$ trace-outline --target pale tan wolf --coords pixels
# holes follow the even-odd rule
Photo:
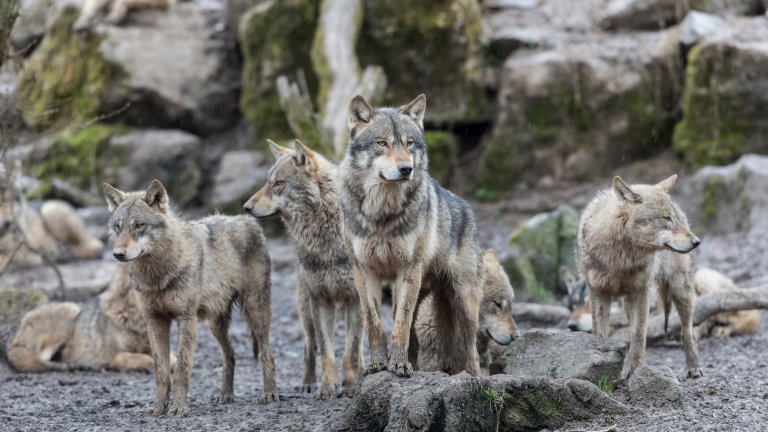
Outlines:
[[[310,392],[315,383],[315,345],[317,336],[322,364],[321,386],[315,394],[318,399],[336,398],[337,374],[334,346],[335,324],[335,313],[337,306],[346,321],[346,343],[343,364],[343,384],[345,397],[356,394],[362,372],[362,324],[360,320],[358,295],[354,285],[352,262],[347,253],[343,229],[342,212],[338,189],[336,166],[297,140],[293,150],[278,145],[268,139],[269,146],[277,160],[269,172],[266,184],[245,203],[244,209],[257,218],[280,215],[290,234],[297,244],[298,303],[305,334],[304,367],[304,385],[302,391]]]
[[[693,329],[697,340],[701,337],[721,337],[756,334],[759,327],[759,314],[757,310],[724,311],[707,319]],[[592,319],[588,299],[589,294],[584,280],[571,273],[563,278],[568,288],[569,298],[569,307],[572,312],[567,325],[572,331],[592,332]],[[694,289],[696,297],[717,292],[731,292],[736,289],[732,280],[718,271],[707,268],[699,268],[694,275]],[[629,325],[627,316],[622,312],[620,302],[613,302],[611,311],[609,335],[619,329]],[[652,315],[661,313],[661,308],[654,299],[650,302]]]
[[[271,264],[264,235],[258,223],[250,216],[211,216],[189,223],[176,216],[170,207],[166,190],[158,180],[153,180],[145,192],[122,192],[105,183],[103,189],[112,216],[109,223],[115,239],[113,254],[128,270],[139,305],[145,314],[155,368],[156,394],[154,406],[147,414],[159,416],[165,413],[170,389],[170,325],[175,320],[178,325],[178,344],[177,365],[174,377],[171,415],[188,415],[187,394],[199,320],[208,320],[212,332],[221,347],[224,366],[223,383],[217,398],[218,403],[233,402],[234,352],[227,335],[233,304],[239,304],[250,332],[254,356],[262,362],[264,385],[261,401],[268,402],[278,399],[273,355],[268,340],[271,312],[270,308]]]
[[[12,172],[8,172],[0,166],[0,270],[10,266],[22,268],[44,264],[43,254],[52,260],[100,258],[104,247],[103,243],[89,234],[83,222],[71,205],[63,201],[51,200],[44,202],[39,212],[28,205],[19,184],[22,174],[21,162],[16,161]]]
[[[16,370],[24,372],[39,372],[78,369],[114,369],[122,372],[133,371],[152,372],[153,364],[144,314],[140,311],[125,267],[119,267],[109,287],[97,298],[85,304],[65,302],[42,305],[25,314],[13,339],[8,343],[7,352],[10,363]]]
[[[689,253],[700,244],[700,240],[690,231],[686,216],[667,194],[678,177],[674,175],[655,185],[627,185],[619,176],[614,179],[613,188],[599,192],[584,209],[578,231],[576,255],[580,273],[584,275],[589,288],[594,334],[607,337],[612,298],[621,297],[630,322],[630,345],[627,377],[645,362],[646,338],[651,290],[657,288],[667,316],[673,302],[683,323],[681,332],[686,358],[687,376],[695,378],[701,376],[697,345],[693,333],[692,318],[694,294],[692,276],[693,261]]]
[[[427,173],[428,158],[423,129],[426,98],[422,95],[401,108],[372,108],[360,95],[353,98],[349,105],[348,121],[351,137],[340,171],[344,223],[349,253],[354,260],[356,286],[360,297],[361,311],[369,336],[370,358],[365,374],[388,370],[400,376],[412,376],[413,369],[408,354],[414,312],[422,285],[432,287],[434,319],[436,323],[436,344],[440,347],[444,369],[454,374],[464,370],[473,375],[480,374],[476,340],[479,310],[485,274],[473,210],[464,200],[439,186]],[[384,282],[392,285],[394,323],[389,350],[380,317],[381,292]]]
[[[500,345],[508,345],[520,335],[512,314],[512,303],[514,299],[514,293],[507,275],[493,250],[488,249],[485,253],[483,259],[486,277],[483,289],[483,299],[480,307],[479,324],[477,335],[477,348],[480,359],[480,366],[483,374],[487,375],[490,362],[490,345],[492,341]],[[429,371],[441,370],[441,357],[442,351],[435,343],[435,325],[433,320],[432,301],[432,295],[428,294],[422,301],[417,312],[417,317],[414,325],[418,343],[417,369]]]
[[[79,17],[73,26],[73,30],[84,30],[91,26],[94,18],[100,11],[110,5],[110,12],[106,18],[106,22],[113,24],[119,24],[125,17],[129,10],[143,8],[168,8],[176,5],[176,0],[85,0]]]

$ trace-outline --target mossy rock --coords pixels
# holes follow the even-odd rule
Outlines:
[[[768,85],[764,79],[764,72],[768,66],[768,51],[763,42],[768,36],[768,31],[758,24],[763,18],[733,24],[739,30],[704,40],[689,52],[685,92],[683,102],[683,119],[677,125],[674,132],[674,146],[693,167],[729,164],[745,153],[763,153],[768,151],[768,127],[764,120],[768,113],[768,101],[765,97]]]
[[[429,174],[440,183],[445,186],[449,184],[456,162],[458,151],[458,142],[455,136],[451,132],[435,131],[425,131],[424,135],[426,140],[429,162]]]
[[[560,280],[560,266],[575,267],[574,250],[580,215],[572,208],[564,205],[552,212],[538,214],[527,221],[511,235],[510,244],[516,252],[511,259],[507,259],[504,264],[510,276],[510,280],[515,287],[519,298],[526,300],[550,301],[555,300],[568,291]]]
[[[23,314],[37,306],[48,301],[48,297],[43,290],[36,288],[0,287],[0,324],[13,324],[17,322]]]
[[[489,120],[489,105],[482,83],[482,50],[483,28],[480,7],[476,0],[374,0],[365,2],[364,22],[357,50],[361,65],[383,65],[388,81],[384,102],[395,106],[407,103],[423,92],[427,97],[427,121],[436,123],[467,122]]]
[[[310,93],[314,95],[318,87],[310,57],[310,53],[319,11],[319,0],[268,0],[254,7],[243,17],[241,31],[241,48],[244,60],[240,101],[240,109],[243,115],[254,131],[257,147],[262,148],[264,138],[270,138],[274,140],[294,138],[280,105],[275,83],[278,76],[285,75],[292,81],[297,81],[297,71],[302,70],[306,78]]]
[[[2,65],[7,53],[11,32],[14,26],[14,23],[18,15],[19,4],[19,0],[4,0],[0,5],[0,65]]]
[[[105,110],[104,99],[109,90],[121,76],[119,68],[104,59],[99,50],[101,39],[95,32],[73,32],[72,27],[79,14],[79,9],[68,6],[55,21],[37,51],[27,62],[18,79],[18,95],[23,117],[27,124],[38,129],[42,129],[54,126],[64,126],[74,122],[92,119]]]

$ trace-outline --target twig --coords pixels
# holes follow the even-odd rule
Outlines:
[[[54,271],[57,277],[59,284],[58,288],[63,301],[66,301],[67,296],[65,283],[59,267],[51,257],[44,251],[38,249],[31,246],[23,231],[21,229],[15,212],[12,212],[13,214],[14,235],[19,242],[20,246],[17,247],[17,251],[23,246],[33,253],[40,255],[46,265]]]
[[[125,111],[131,106],[131,102],[126,102],[124,106],[116,110],[95,117],[80,124],[75,127],[78,128],[84,128],[90,126],[103,120],[109,119],[109,118],[117,116]]]

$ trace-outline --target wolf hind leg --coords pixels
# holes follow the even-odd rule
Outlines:
[[[260,272],[254,272],[248,280],[253,284],[246,291],[243,298],[243,313],[250,332],[254,357],[261,361],[263,374],[263,392],[260,400],[263,404],[279,400],[275,377],[276,373],[274,358],[269,341],[269,335],[271,316],[271,289],[270,268],[267,264]]]
[[[446,284],[445,288],[453,291],[442,294],[443,299],[440,306],[436,303],[434,305],[436,317],[441,316],[436,323],[438,333],[444,333],[438,336],[438,341],[451,342],[444,349],[452,349],[442,356],[451,360],[442,367],[450,373],[457,373],[463,370],[474,376],[481,376],[480,360],[477,348],[477,333],[479,325],[479,309],[482,296],[482,280],[472,280],[466,277],[462,277],[456,281]],[[453,321],[451,325],[446,327],[441,324],[449,320]],[[453,335],[444,334],[449,328]]]
[[[315,394],[316,399],[326,400],[331,399],[336,397],[336,389],[338,382],[338,372],[335,357],[334,346],[335,324],[335,304],[331,299],[325,298],[310,298],[313,314],[315,318],[316,327],[319,338],[319,349],[322,366],[321,384],[318,390]]]
[[[312,393],[317,380],[316,373],[316,359],[317,347],[316,338],[317,332],[314,318],[308,297],[307,288],[300,281],[297,287],[297,304],[300,318],[304,333],[304,378],[301,393]]]
[[[216,398],[217,404],[226,404],[234,401],[233,383],[235,364],[235,355],[228,336],[231,314],[230,309],[210,322],[210,328],[221,349],[223,365],[223,379],[220,391]]]

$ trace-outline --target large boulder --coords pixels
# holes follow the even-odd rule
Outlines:
[[[51,26],[56,18],[66,6],[70,6],[80,8],[85,0],[19,0],[18,16],[12,28],[10,40],[12,46],[15,51],[20,52],[27,56],[31,50],[43,37],[46,32]]]
[[[517,299],[524,301],[534,299],[539,301],[555,299],[568,291],[560,279],[560,267],[565,266],[571,268],[575,268],[574,249],[579,220],[579,214],[569,206],[563,205],[554,211],[536,215],[522,224],[512,235],[510,239],[511,251],[504,260],[504,265],[509,274],[512,284],[516,289]]]
[[[581,380],[556,380],[545,378],[523,378],[500,375],[489,377],[473,377],[465,373],[453,376],[437,372],[416,372],[412,378],[400,378],[388,372],[381,372],[367,377],[362,384],[361,390],[342,413],[321,426],[320,430],[337,431],[438,431],[539,430],[545,428],[556,429],[573,420],[585,420],[598,415],[618,415],[626,413],[626,407],[609,397],[592,384]]]
[[[489,119],[489,104],[486,98],[482,80],[483,53],[481,44],[484,38],[481,11],[477,0],[366,0],[361,37],[356,49],[361,65],[382,65],[387,77],[387,90],[384,100],[386,104],[400,105],[406,103],[422,93],[427,94],[426,122],[439,123],[471,122]]]
[[[689,52],[683,109],[683,119],[677,125],[674,132],[674,144],[676,149],[683,153],[687,161],[697,167],[708,165],[720,165],[735,161],[741,154],[768,152],[768,124],[764,120],[768,114],[768,84],[764,72],[768,66],[768,22],[764,16],[732,21],[728,27],[705,38]]]
[[[310,57],[310,51],[315,32],[319,5],[317,0],[267,0],[261,2],[252,8],[241,18],[239,38],[243,57],[242,92],[240,98],[240,110],[251,128],[258,142],[262,143],[264,137],[276,140],[295,138],[292,133],[281,107],[277,93],[276,80],[280,75],[285,75],[292,81],[297,81],[300,72],[303,72],[309,92],[316,95],[317,83]]]
[[[24,70],[19,76],[19,99],[26,123],[37,128],[68,124],[78,121],[86,122],[97,116],[104,115],[117,122],[145,127],[171,127],[202,134],[206,134],[225,129],[236,121],[239,68],[232,41],[225,32],[215,32],[210,24],[221,11],[213,11],[196,2],[179,4],[168,10],[146,9],[131,12],[128,24],[118,27],[99,23],[88,32],[74,32],[71,27],[79,14],[79,8],[66,7],[52,25],[41,45],[29,59]]]
[[[258,151],[241,150],[226,152],[221,159],[218,170],[213,179],[213,188],[211,194],[211,206],[226,213],[237,213],[242,212],[242,207],[246,200],[256,192],[266,181],[269,165],[265,163],[264,154]]]
[[[518,377],[537,377],[579,379],[597,383],[602,380],[618,381],[620,377],[627,347],[626,343],[581,332],[572,332],[553,330],[535,330],[525,332],[522,337],[515,340],[506,348],[501,356],[494,358],[490,369],[492,373],[502,373]]]
[[[444,186],[448,186],[457,163],[457,158],[459,147],[458,141],[452,133],[441,131],[431,131],[429,130],[424,133],[427,147],[429,162],[429,172],[431,176]]]
[[[680,383],[672,370],[668,366],[654,367],[647,365],[643,365],[635,370],[633,374],[627,382],[627,388],[630,398],[634,403],[643,402],[656,405],[661,401],[668,401],[672,402],[680,400],[681,394],[681,388]]]
[[[504,191],[520,180],[535,181],[546,177],[550,180],[581,180],[597,176],[605,176],[618,166],[657,153],[670,139],[682,86],[682,66],[676,37],[670,31],[627,35],[592,35],[587,41],[550,49],[518,52],[508,59],[503,68],[498,103],[499,107],[494,127],[481,158],[479,184],[487,190]]]
[[[664,28],[677,23],[691,10],[697,10],[723,16],[744,16],[761,14],[765,7],[760,0],[609,0],[599,12],[599,20],[603,28],[612,29],[652,30]]]
[[[681,193],[687,200],[687,214],[693,227],[702,234],[712,234],[717,235],[746,232],[751,230],[758,231],[768,229],[768,219],[765,214],[768,207],[768,156],[750,154],[742,156],[736,163],[720,167],[703,167],[682,185]]]

